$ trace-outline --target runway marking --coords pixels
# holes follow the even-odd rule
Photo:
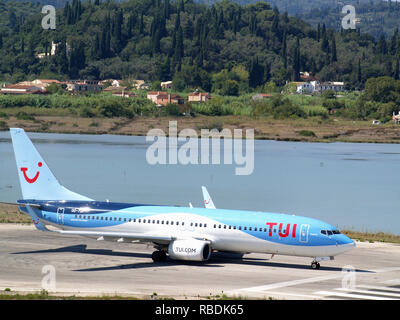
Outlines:
[[[326,296],[335,296],[347,298],[363,299],[374,300],[398,300],[385,297],[379,297],[371,295],[364,295],[358,294],[346,293],[331,291],[316,291],[318,292],[314,292],[314,294],[318,294]]]
[[[357,286],[355,289],[345,288],[337,288],[334,290],[344,291],[353,293],[358,293],[370,295],[369,294],[376,296],[374,295],[381,296],[386,296],[391,297],[395,300],[400,299],[400,294],[391,293],[387,292],[378,291],[368,290],[362,290],[356,289],[361,286]]]
[[[344,274],[339,274],[324,276],[309,278],[282,282],[261,286],[252,287],[239,289],[239,291],[259,292],[291,286],[294,286],[302,284],[317,282],[329,280],[333,279],[342,278]]]
[[[278,289],[280,288],[299,285],[336,279],[343,278],[343,274],[344,273],[340,272],[333,275],[322,276],[303,279],[288,281],[280,282],[262,286],[258,286],[239,289],[237,291],[256,292],[264,292],[270,290]],[[380,269],[370,270],[372,274],[377,273],[383,273],[396,271],[400,270],[400,267],[389,267]]]
[[[400,293],[400,289],[399,288],[395,288],[382,286],[378,286],[362,285],[357,285],[357,287],[362,288],[370,289],[379,290],[389,291],[398,292]]]
[[[400,279],[390,279],[392,280],[387,280],[380,283],[383,283],[389,285],[400,285]]]

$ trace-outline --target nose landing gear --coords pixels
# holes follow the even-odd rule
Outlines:
[[[311,264],[311,268],[314,269],[318,270],[319,268],[320,270],[320,266],[319,262],[315,261],[314,260]]]

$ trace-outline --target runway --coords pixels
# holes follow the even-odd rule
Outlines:
[[[151,259],[152,247],[141,244],[118,243],[92,240],[87,238],[69,236],[37,231],[32,225],[0,224],[0,291],[10,288],[12,292],[24,292],[40,291],[46,283],[49,268],[55,271],[54,285],[49,293],[85,296],[113,295],[132,296],[147,299],[154,293],[158,295],[177,299],[210,298],[226,295],[252,299],[364,299],[379,300],[400,299],[400,245],[394,244],[357,242],[356,248],[342,255],[337,256],[334,261],[321,262],[321,270],[310,269],[311,258],[276,256],[271,259],[271,255],[255,254],[247,254],[241,259],[224,256],[217,254],[205,263],[195,262],[170,261],[155,264]]]

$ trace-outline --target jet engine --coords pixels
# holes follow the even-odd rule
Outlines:
[[[205,261],[209,259],[211,252],[210,243],[207,241],[192,239],[185,240],[176,240],[171,242],[168,247],[168,254],[171,259],[179,260],[196,261]]]

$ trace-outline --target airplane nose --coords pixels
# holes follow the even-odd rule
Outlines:
[[[339,245],[347,250],[351,249],[355,247],[355,242],[351,239],[345,235],[342,234],[338,236],[336,240],[338,245]]]

